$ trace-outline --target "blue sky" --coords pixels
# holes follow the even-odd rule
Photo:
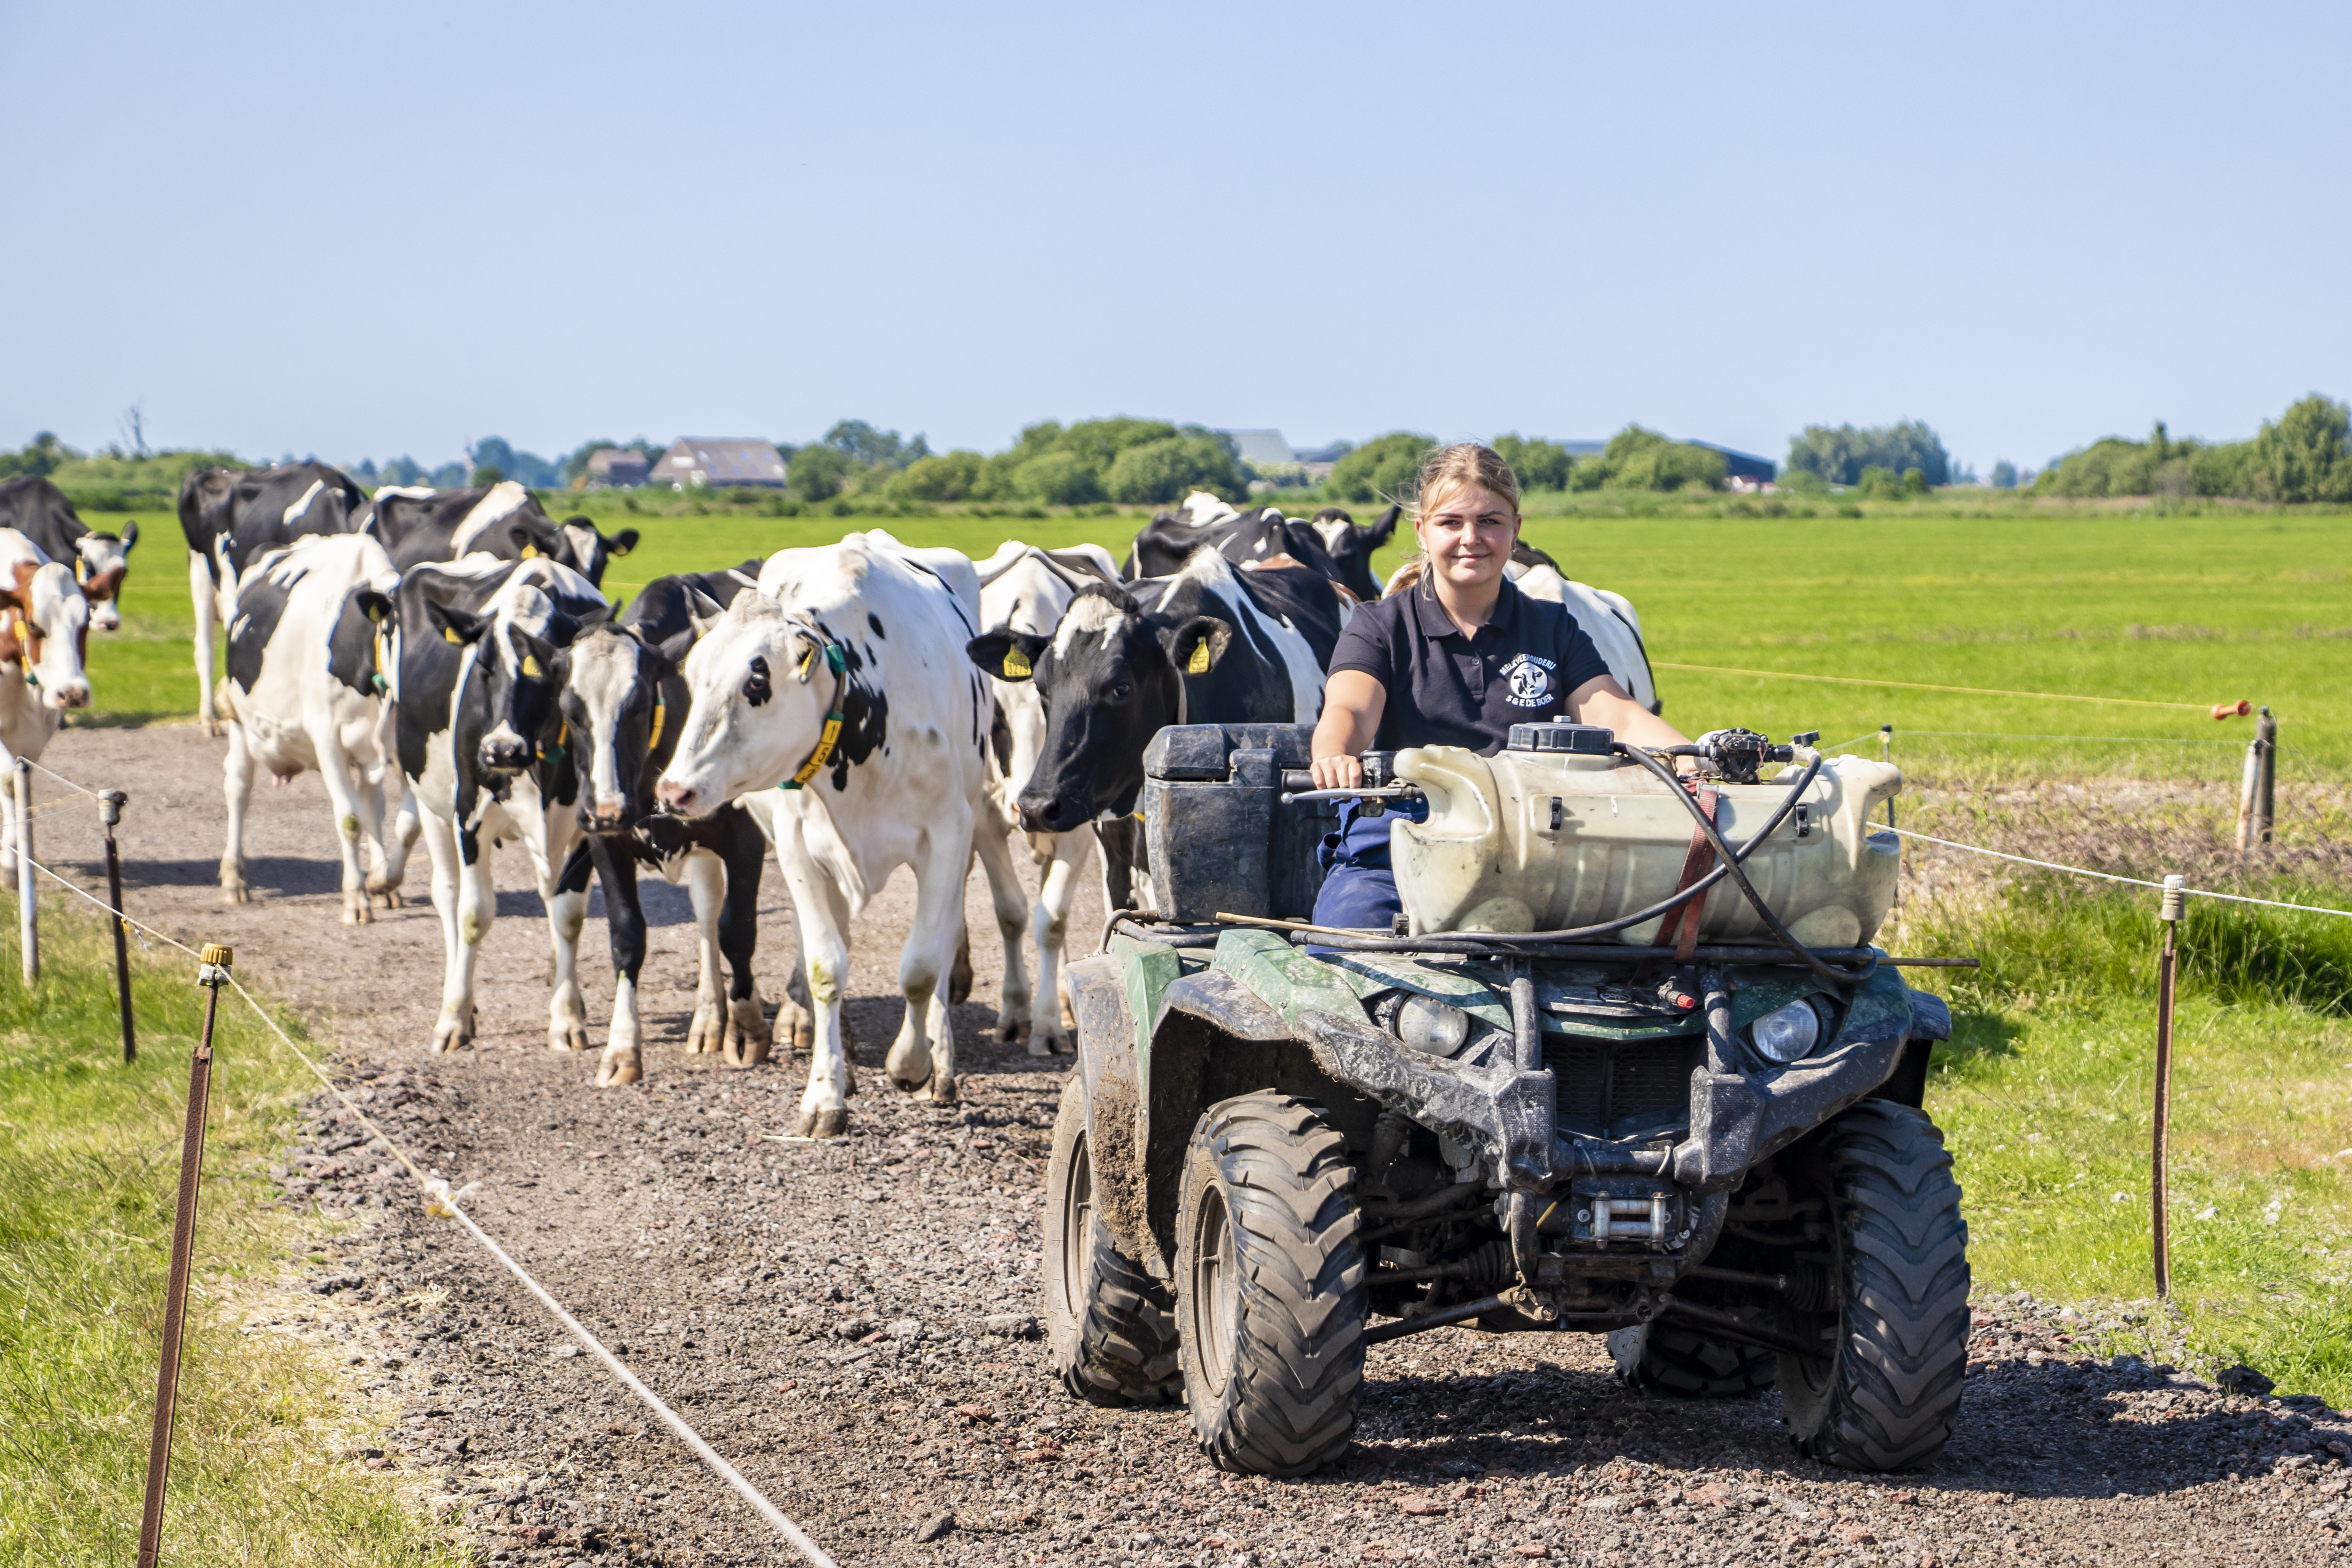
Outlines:
[[[756,434],[805,440],[842,416],[989,449],[1034,419],[1125,413],[1282,430],[1299,445],[1407,426],[1443,436],[1603,437],[1630,420],[1777,457],[1802,424],[1927,419],[1962,460],[2032,465],[2105,433],[2242,436],[2305,391],[2352,394],[2343,84],[2352,7],[2311,5],[46,5],[0,0],[0,132],[17,193],[1,259],[0,446],[50,427],[76,445],[104,445],[136,400],[155,444],[441,461],[484,434],[549,454],[592,437]]]

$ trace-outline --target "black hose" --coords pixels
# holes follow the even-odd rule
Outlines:
[[[1719,868],[1727,871],[1773,936],[1795,957],[1824,979],[1839,984],[1849,984],[1854,977],[1821,962],[1789,931],[1753,887],[1740,863],[1741,858],[1731,849],[1716,825],[1663,762],[1641,748],[1616,742],[1612,750],[1638,763],[1665,782],[1676,798],[1686,807],[1702,835],[1719,857]],[[1814,766],[1820,765],[1817,752]]]

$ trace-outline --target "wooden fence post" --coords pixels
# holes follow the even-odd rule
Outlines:
[[[196,981],[208,991],[202,1034],[192,1057],[173,1237],[137,1564],[139,1568],[157,1568],[186,1305],[213,1054],[212,1042],[221,984],[226,982],[234,953],[226,947],[208,943],[202,952]]]

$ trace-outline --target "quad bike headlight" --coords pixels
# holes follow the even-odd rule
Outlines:
[[[1465,1010],[1416,993],[1392,993],[1378,1005],[1381,1023],[1406,1047],[1449,1058],[1460,1051],[1470,1037],[1472,1019]]]
[[[1776,1063],[1788,1064],[1802,1058],[1819,1044],[1823,1035],[1822,1016],[1811,998],[1802,998],[1759,1017],[1749,1026],[1749,1039],[1760,1055]]]

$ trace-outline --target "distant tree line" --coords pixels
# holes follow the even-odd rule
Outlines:
[[[2173,438],[2160,421],[2145,442],[2110,437],[2065,456],[2035,478],[2032,489],[2037,494],[2073,498],[2141,496],[2229,498],[2281,502],[2352,502],[2352,411],[2346,404],[2315,393],[2290,405],[2278,419],[2265,422],[2252,440],[2219,443]]]
[[[1601,454],[1578,458],[1559,443],[1509,433],[1493,438],[1492,446],[1509,462],[1524,491],[1590,491],[1606,488],[1658,491],[1721,488],[1726,471],[1723,454],[1695,443],[1678,442],[1636,425],[1630,425],[1612,438]],[[1432,436],[1395,431],[1351,449],[1335,463],[1328,486],[1339,499],[1356,504],[1410,500],[1415,492],[1421,465],[1437,443]]]

